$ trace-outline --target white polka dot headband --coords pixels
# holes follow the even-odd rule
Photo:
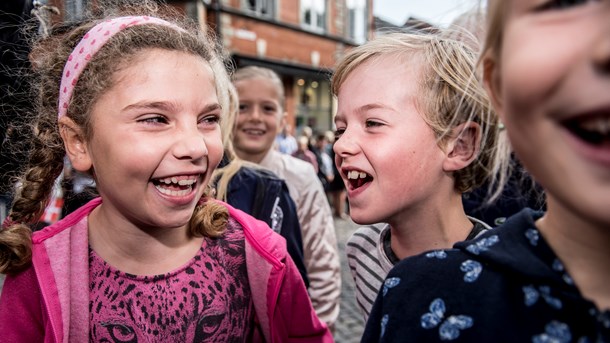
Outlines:
[[[62,78],[60,88],[58,110],[58,119],[66,114],[72,95],[75,86],[82,72],[94,54],[115,34],[128,27],[145,24],[154,24],[170,26],[182,31],[182,29],[175,25],[159,18],[144,16],[127,16],[106,20],[96,25],[87,32],[77,45],[69,56],[63,70]]]

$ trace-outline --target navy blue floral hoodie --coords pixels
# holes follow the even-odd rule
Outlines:
[[[584,343],[610,342],[610,310],[600,311],[594,304],[583,297],[558,258],[533,224],[543,213],[525,209],[512,217],[503,225],[487,232],[474,240],[457,243],[453,249],[432,251],[401,261],[388,275],[378,296],[366,326],[362,342],[435,342],[444,341],[467,342],[513,342],[556,343],[573,342]]]

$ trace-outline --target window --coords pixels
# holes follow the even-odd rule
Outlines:
[[[255,15],[263,17],[274,18],[275,14],[275,0],[242,0],[242,8],[243,8]]]
[[[324,31],[326,28],[326,0],[301,0],[300,3],[301,17],[301,21],[303,25],[311,29],[319,31]]]
[[[367,38],[367,24],[368,20],[367,1],[365,0],[347,0],[348,16],[348,21],[347,19],[348,27],[348,32],[349,38],[353,39],[356,43],[364,43]]]

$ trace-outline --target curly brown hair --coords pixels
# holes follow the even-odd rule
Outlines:
[[[183,52],[199,56],[209,63],[214,73],[217,95],[225,118],[229,108],[228,89],[230,85],[226,60],[218,43],[210,34],[210,30],[202,29],[167,6],[163,6],[153,1],[144,0],[136,3],[132,1],[105,1],[103,6],[97,6],[87,14],[88,18],[78,23],[63,23],[51,29],[48,36],[33,42],[31,57],[33,68],[32,83],[38,92],[35,112],[30,123],[32,139],[27,167],[19,179],[19,185],[7,223],[0,233],[0,272],[14,274],[26,268],[31,261],[32,247],[30,225],[36,222],[46,207],[55,180],[63,171],[66,152],[59,131],[57,113],[59,86],[64,66],[71,52],[88,30],[103,20],[115,17],[131,15],[144,15],[157,17],[177,25],[181,30],[169,26],[149,24],[129,27],[117,33],[91,58],[75,86],[73,95],[66,115],[82,129],[85,140],[89,141],[93,135],[90,114],[92,107],[105,91],[111,88],[116,79],[111,77],[129,64],[141,50],[154,48]],[[216,201],[205,201],[207,194],[197,207],[189,223],[189,233],[193,236],[219,237],[224,232],[228,218],[228,209]]]

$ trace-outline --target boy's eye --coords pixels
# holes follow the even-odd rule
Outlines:
[[[367,120],[365,123],[366,127],[368,128],[382,126],[383,124],[379,122],[371,120]]]
[[[551,0],[541,5],[537,10],[560,10],[570,8],[576,6],[583,5],[589,2],[599,1],[601,0]]]
[[[275,112],[276,110],[277,109],[273,106],[264,106],[263,109],[265,112]]]
[[[345,129],[342,128],[340,129],[335,130],[334,134],[335,140],[335,141],[339,139],[342,135],[344,133]]]
[[[241,112],[245,112],[248,108],[249,107],[245,104],[239,104],[239,111]]]

